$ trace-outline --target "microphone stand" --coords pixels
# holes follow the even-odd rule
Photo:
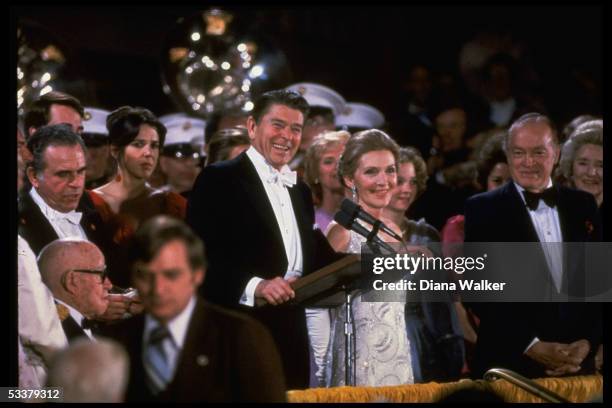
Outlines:
[[[353,298],[351,293],[353,289],[350,285],[343,285],[343,289],[345,293],[345,308],[346,318],[344,324],[345,346],[345,386],[355,386],[356,371],[354,340],[355,342],[354,324],[352,314],[352,302]],[[366,244],[371,251],[378,255],[382,255],[382,250],[373,240],[377,235],[382,221],[378,220],[373,224],[373,228],[366,238]]]

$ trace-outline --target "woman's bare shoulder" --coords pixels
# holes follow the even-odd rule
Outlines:
[[[350,232],[342,226],[333,221],[328,225],[326,236],[330,244],[335,251],[340,252],[344,252],[348,247],[350,239]]]

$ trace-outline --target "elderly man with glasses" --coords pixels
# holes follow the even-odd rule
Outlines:
[[[42,249],[38,259],[39,267],[43,281],[52,292],[65,334],[70,342],[83,335],[95,341],[95,320],[100,318],[106,311],[109,305],[109,294],[112,284],[106,273],[105,257],[96,245],[88,241],[72,238],[66,238],[53,241]]]

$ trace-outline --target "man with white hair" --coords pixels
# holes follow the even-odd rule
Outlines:
[[[104,256],[97,246],[91,242],[72,238],[68,238],[54,241],[42,249],[38,261],[43,281],[49,288],[54,296],[63,329],[70,343],[80,336],[86,336],[92,340],[96,340],[92,329],[96,325],[90,320],[100,318],[106,311],[109,304],[108,292],[112,285],[107,275]]]
[[[50,368],[47,386],[52,387],[61,387],[63,391],[63,402],[99,402],[112,403],[123,402],[129,373],[129,361],[128,354],[121,345],[109,339],[101,338],[96,342],[91,342],[81,338],[73,343],[66,349],[56,355]]]

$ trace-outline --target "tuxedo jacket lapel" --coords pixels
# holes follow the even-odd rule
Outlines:
[[[507,219],[511,221],[513,225],[510,227],[514,230],[512,234],[514,242],[539,242],[539,238],[536,231],[528,211],[520,195],[520,193],[512,182],[508,182],[504,188],[505,190],[504,194],[507,196],[508,214],[500,214],[500,216],[507,216]]]
[[[27,241],[34,253],[38,255],[44,246],[58,238],[57,234],[48,220],[43,214],[38,206],[32,199],[29,193],[25,193],[19,197],[19,220],[18,233]]]
[[[80,326],[72,317],[73,316],[69,316],[61,322],[62,326],[67,338],[68,338],[69,342],[72,342],[78,338],[83,336],[89,339],[89,338]]]
[[[313,254],[312,239],[308,239],[309,235],[312,235],[313,225],[308,222],[309,217],[307,217],[308,211],[303,195],[303,191],[297,184],[288,189],[297,223],[299,231],[303,257],[303,271],[309,271],[311,259],[304,254]]]
[[[268,234],[261,234],[261,236],[269,237],[279,242],[282,248],[283,243],[282,238],[274,212],[262,182],[254,166],[246,154],[243,154],[239,163],[239,179],[245,195],[245,200],[250,204],[249,217],[260,219],[259,225],[264,229],[268,230]],[[243,202],[238,205],[244,206]]]

